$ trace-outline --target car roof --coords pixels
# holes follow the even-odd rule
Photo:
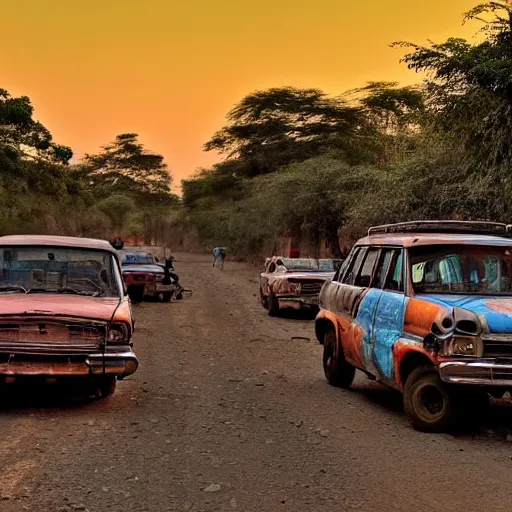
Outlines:
[[[69,247],[85,249],[93,249],[107,251],[117,255],[117,251],[113,248],[109,242],[105,240],[63,236],[43,235],[8,235],[0,237],[0,245],[19,246],[46,246]]]
[[[437,233],[408,233],[406,234],[387,234],[371,235],[360,239],[356,244],[357,246],[364,245],[376,245],[380,246],[389,245],[407,248],[411,247],[433,245],[481,245],[504,246],[512,246],[512,240],[509,238],[490,235],[480,235],[449,233]]]

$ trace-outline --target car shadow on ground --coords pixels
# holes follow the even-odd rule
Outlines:
[[[281,309],[276,317],[277,318],[293,320],[311,321],[315,320],[318,311],[305,308],[298,310],[291,308],[287,308],[285,309]]]
[[[512,400],[506,396],[502,399],[490,398],[489,406],[477,411],[470,411],[470,415],[462,421],[459,427],[449,434],[462,438],[467,437],[500,438],[504,440],[512,440]],[[374,382],[369,381],[367,385],[363,383],[355,386],[353,392],[370,403],[384,409],[393,416],[404,416],[403,402],[401,393]]]
[[[100,401],[96,396],[79,387],[70,386],[63,383],[52,384],[44,383],[24,384],[5,384],[0,386],[0,414],[3,412],[13,412],[17,410],[46,409],[66,409],[79,408],[92,403]]]

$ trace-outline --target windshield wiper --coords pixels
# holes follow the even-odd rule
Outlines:
[[[52,289],[41,287],[31,287],[33,288],[24,289],[25,293],[66,293],[79,295],[94,296],[98,296],[101,294],[96,291],[87,291],[76,289],[71,287],[67,287]]]
[[[26,289],[23,286],[19,285],[0,285],[0,292],[5,291],[16,291],[24,293],[28,293]]]
[[[67,293],[79,295],[91,296],[96,297],[101,295],[102,294],[98,291],[90,291],[80,290],[70,287],[65,287],[57,289],[58,293]]]

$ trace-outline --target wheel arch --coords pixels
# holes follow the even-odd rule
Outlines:
[[[432,360],[428,356],[428,355],[421,351],[412,349],[406,353],[400,363],[399,370],[399,383],[403,390],[403,388],[408,377],[417,367],[422,366],[435,366]]]
[[[335,322],[331,319],[323,316],[318,316],[315,322],[315,332],[317,339],[322,346],[324,341],[324,336],[327,330],[331,328],[335,330],[337,335],[337,330]]]

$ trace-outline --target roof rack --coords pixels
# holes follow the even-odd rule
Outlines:
[[[377,234],[398,233],[443,233],[466,234],[494,235],[506,237],[512,237],[512,225],[503,223],[478,221],[466,221],[439,220],[435,221],[412,221],[393,224],[389,224],[371,227],[368,231],[368,236]]]

